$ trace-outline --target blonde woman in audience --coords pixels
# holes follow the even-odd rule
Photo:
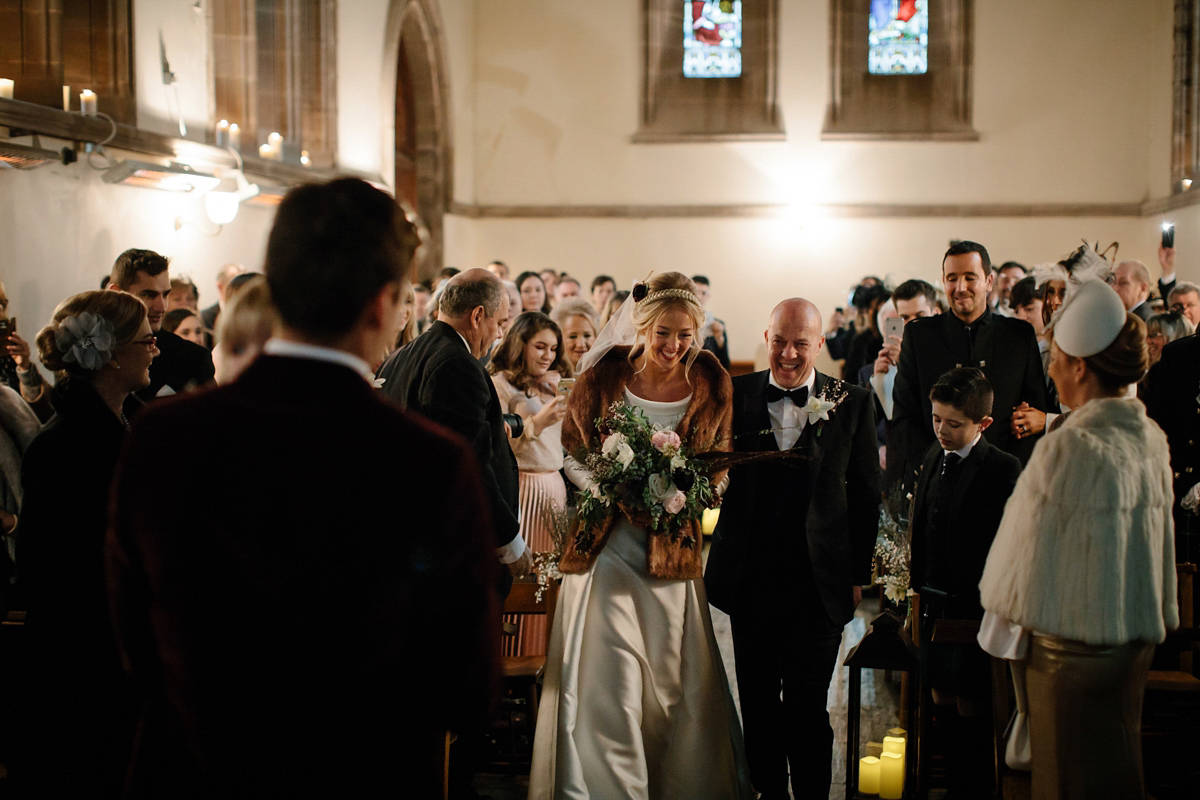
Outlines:
[[[393,350],[403,347],[418,336],[418,320],[416,312],[416,293],[412,282],[405,282],[403,303],[402,301],[400,328]]]
[[[1034,800],[1065,798],[1145,798],[1140,730],[1143,689],[1155,646],[1179,623],[1174,555],[1172,474],[1165,435],[1127,391],[1145,375],[1148,361],[1143,321],[1126,310],[1120,297],[1104,281],[1091,279],[1074,286],[1052,327],[1050,372],[1062,402],[1072,410],[1063,424],[1039,441],[1014,490],[987,560],[980,587],[985,614],[978,640],[988,653],[1014,661],[1014,676],[1025,675]]]
[[[517,289],[517,285],[512,281],[502,279],[502,283],[509,297],[509,315],[507,320],[502,327],[502,334],[506,334],[508,327],[522,312],[522,300],[520,291]]]
[[[590,350],[599,332],[595,311],[589,301],[576,297],[561,300],[555,307],[551,315],[552,319],[562,332],[565,359],[570,367],[571,375],[576,373],[579,360]]]
[[[218,318],[216,335],[217,341],[213,353],[217,384],[231,383],[257,357],[277,326],[277,314],[271,301],[269,288],[265,276],[255,276],[245,283],[228,301],[224,310]]]
[[[544,313],[526,311],[510,323],[506,336],[495,350],[488,368],[504,412],[522,416],[522,434],[509,440],[517,460],[519,471],[520,532],[533,552],[552,551],[554,516],[563,512],[566,505],[566,488],[560,471],[563,466],[562,423],[566,410],[566,398],[558,396],[558,382],[570,370],[563,357],[562,335],[557,325]],[[538,655],[546,652],[546,617],[521,617],[517,636],[504,641],[506,655]]]
[[[1152,315],[1147,321],[1147,343],[1150,366],[1156,365],[1161,358],[1162,349],[1166,344],[1181,338],[1192,335],[1195,331],[1191,322],[1182,313],[1175,311],[1170,311]]]

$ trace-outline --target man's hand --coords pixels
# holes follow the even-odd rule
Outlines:
[[[1011,431],[1019,440],[1042,433],[1046,426],[1046,413],[1029,406],[1027,402],[1023,402],[1013,410],[1011,421]]]
[[[531,550],[527,548],[519,559],[509,563],[507,566],[512,576],[516,578],[521,578],[531,573],[533,568],[533,555]]]
[[[862,587],[858,585],[854,585],[852,589],[854,604],[854,606],[856,609],[861,602],[863,596]]]
[[[28,343],[14,331],[9,336],[6,345],[7,352],[13,359],[18,369],[24,370],[31,366],[30,355],[30,347]]]
[[[901,338],[893,335],[888,337],[888,340],[881,349],[874,365],[874,374],[886,374],[891,367],[895,366],[898,362],[901,346]]]
[[[1158,257],[1163,276],[1169,276],[1175,272],[1175,248],[1169,248],[1163,247],[1160,242],[1158,250]]]

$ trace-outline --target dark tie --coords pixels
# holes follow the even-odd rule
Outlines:
[[[809,391],[808,387],[803,386],[792,390],[785,390],[771,384],[768,384],[766,388],[766,398],[768,403],[776,402],[785,398],[791,399],[794,404],[798,406],[802,406],[807,402]]]
[[[940,475],[945,476],[947,472],[951,470],[955,467],[962,461],[962,457],[954,452],[948,452],[945,455]]]

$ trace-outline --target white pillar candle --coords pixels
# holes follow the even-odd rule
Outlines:
[[[308,151],[306,150],[302,150],[301,153],[300,161],[303,166],[309,166],[311,162]]]
[[[11,79],[0,78],[0,98],[13,99],[14,81]]]
[[[69,112],[70,110],[70,101],[71,87],[67,85],[62,86],[62,110]]]
[[[281,159],[282,155],[283,139],[282,135],[277,132],[271,132],[268,137],[268,144],[271,150],[273,159]]]
[[[236,151],[240,151],[240,127],[236,122],[229,125],[228,137],[229,147]]]
[[[863,794],[879,794],[881,783],[881,765],[879,757],[868,756],[860,759],[860,763],[858,783],[858,791]]]
[[[230,126],[227,120],[222,119],[217,124],[215,132],[216,144],[217,147],[226,148],[229,146],[229,132]]]
[[[905,747],[906,742],[904,738],[891,735],[886,735],[883,740],[883,753],[895,753],[901,757],[902,765],[904,765],[906,756]]]
[[[259,154],[260,158],[265,159],[272,159],[272,147],[268,144],[264,144],[259,146]]]
[[[97,112],[97,96],[90,90],[84,89],[80,95],[80,111],[85,116],[94,116]]]
[[[903,760],[900,754],[885,751],[882,755],[880,761],[880,787],[879,796],[885,800],[900,800],[903,796],[904,781]]]

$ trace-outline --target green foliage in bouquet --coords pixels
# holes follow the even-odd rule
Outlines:
[[[657,427],[637,408],[617,401],[595,424],[602,438],[602,449],[579,454],[575,458],[585,465],[592,477],[592,482],[578,497],[579,529],[586,539],[592,541],[600,524],[617,509],[652,533],[666,535],[693,547],[695,541],[685,523],[699,519],[705,509],[718,505],[720,500],[710,484],[711,464],[692,453],[674,432]]]

